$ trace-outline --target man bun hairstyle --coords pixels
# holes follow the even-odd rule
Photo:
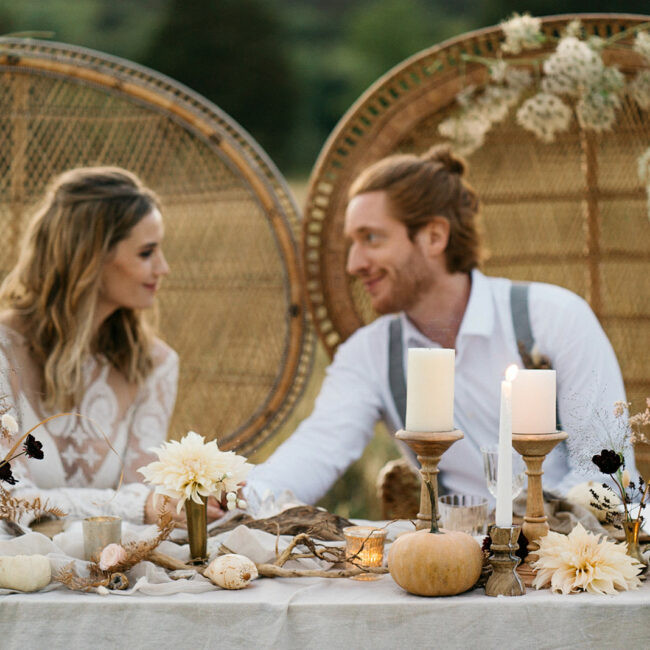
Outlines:
[[[349,199],[360,194],[376,191],[383,191],[387,193],[393,216],[406,226],[410,239],[414,238],[417,232],[436,217],[444,217],[450,225],[449,240],[445,252],[447,269],[450,273],[459,272],[468,273],[479,265],[482,257],[481,243],[477,225],[479,206],[478,195],[463,178],[468,166],[465,160],[453,153],[449,145],[436,145],[420,155],[408,154],[398,154],[387,157],[375,163],[363,171],[354,181],[349,192]]]
[[[451,174],[457,174],[462,177],[465,173],[467,169],[467,163],[462,157],[456,156],[448,145],[435,145],[420,156],[421,160],[434,163],[438,162]]]

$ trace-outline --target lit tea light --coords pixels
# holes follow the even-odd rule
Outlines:
[[[343,531],[346,542],[346,555],[348,559],[353,558],[356,564],[365,567],[377,567],[382,566],[383,560],[383,555],[386,532],[384,529],[380,529],[369,526],[351,526],[343,528]],[[377,576],[371,575],[354,576],[359,579],[373,579]]]
[[[113,516],[97,516],[93,517],[85,518],[82,523],[83,531],[85,558],[90,561],[93,557],[97,558],[105,546],[112,543],[121,544],[121,518]]]

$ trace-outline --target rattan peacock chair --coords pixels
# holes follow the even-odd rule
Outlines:
[[[16,259],[18,243],[32,207],[41,197],[45,184],[58,172],[79,166],[103,164],[118,165],[133,171],[162,198],[166,228],[165,251],[172,270],[160,295],[160,327],[163,338],[178,351],[181,361],[179,395],[169,434],[176,438],[191,428],[219,441],[221,447],[249,453],[277,431],[300,395],[310,371],[315,339],[309,326],[302,285],[298,249],[299,213],[281,175],[251,137],[217,107],[179,84],[152,71],[111,56],[63,44],[3,37],[0,41],[0,236],[5,243],[0,269],[3,278]]]
[[[614,130],[595,135],[581,131],[577,126],[551,144],[543,143],[517,125],[513,113],[489,132],[484,145],[469,157],[471,182],[482,198],[485,241],[491,253],[483,268],[487,273],[522,280],[545,281],[567,287],[587,299],[603,325],[617,353],[633,408],[641,408],[650,392],[648,353],[650,346],[650,235],[645,190],[637,176],[637,158],[650,144],[650,115],[627,100],[622,107]],[[395,152],[421,152],[443,140],[436,127],[455,110],[455,95],[468,84],[485,84],[488,74],[485,65],[463,61],[463,54],[492,57],[503,39],[503,31],[497,27],[469,33],[414,55],[379,79],[348,111],[326,143],[311,177],[303,227],[303,251],[309,303],[319,336],[330,353],[355,330],[375,317],[362,286],[345,274],[346,246],[341,234],[349,185],[360,171],[373,162]],[[605,37],[647,21],[648,17],[625,15],[550,16],[542,21],[544,34],[556,36],[572,19],[579,18],[587,32]],[[616,63],[625,74],[641,66],[641,57],[627,49],[609,49],[604,54],[610,64]]]

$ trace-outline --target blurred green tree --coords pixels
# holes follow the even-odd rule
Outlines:
[[[157,27],[168,5],[171,0],[141,0],[134,2],[127,0],[76,0],[72,3],[68,0],[0,0],[0,12],[10,18],[13,31],[53,31],[53,40],[87,47],[119,56],[132,60],[136,60],[149,40],[153,29]]]
[[[438,3],[428,3],[424,0],[383,0],[379,2],[366,2],[353,5],[346,16],[343,29],[341,46],[334,52],[332,62],[346,78],[354,96],[344,97],[346,106],[358,96],[360,90],[364,90],[379,77],[411,55],[467,30],[471,23],[456,12],[449,13]]]
[[[610,0],[491,0],[487,2],[475,3],[475,16],[480,25],[487,26],[496,24],[503,20],[508,18],[515,12],[522,14],[527,12],[537,17],[561,14],[584,13],[627,13],[650,14],[650,3],[646,0],[619,0],[615,4]]]
[[[10,12],[3,8],[0,8],[0,35],[8,34],[14,31],[14,23],[13,18]]]
[[[152,40],[148,49],[141,59],[142,63],[181,82],[214,102],[253,135],[276,163],[282,166],[291,165],[291,133],[297,92],[295,78],[289,65],[282,25],[273,4],[266,4],[259,0],[172,0],[166,19]]]

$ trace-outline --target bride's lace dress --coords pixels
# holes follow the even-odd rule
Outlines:
[[[178,355],[161,341],[156,341],[154,349],[154,369],[141,386],[134,387],[101,356],[88,358],[84,368],[86,387],[83,398],[74,411],[82,416],[67,415],[53,419],[35,430],[33,436],[43,444],[44,460],[19,458],[12,462],[12,473],[19,483],[11,488],[15,496],[29,498],[39,495],[75,518],[105,514],[112,514],[142,524],[145,504],[150,488],[141,483],[142,477],[136,470],[156,457],[149,449],[159,446],[166,438],[168,426],[175,401],[178,375]],[[29,353],[24,337],[6,325],[0,323],[0,397],[19,423],[19,436],[53,413],[44,412],[39,391],[39,372]],[[4,456],[11,446],[4,439],[0,444],[0,453]],[[28,523],[29,518],[20,521]],[[122,471],[123,479],[119,486]]]

